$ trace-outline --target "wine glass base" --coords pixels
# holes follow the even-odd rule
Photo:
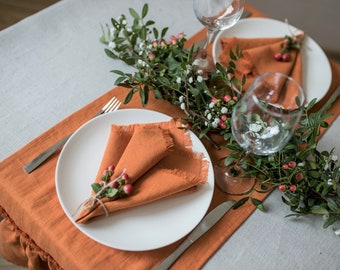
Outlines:
[[[255,185],[256,180],[254,178],[242,175],[242,172],[241,174],[237,176],[233,176],[228,173],[228,171],[226,167],[214,166],[215,176],[215,182],[218,187],[219,188],[224,192],[230,195],[232,195],[241,196],[246,194],[252,190]]]
[[[200,70],[203,71],[203,75],[207,76],[207,73],[210,72],[217,70],[213,59],[211,55],[207,54],[206,50],[202,49],[197,53],[193,62],[193,66],[194,66],[196,70]]]

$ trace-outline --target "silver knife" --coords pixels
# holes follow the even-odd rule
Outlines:
[[[230,200],[222,203],[215,208],[205,216],[202,220],[197,226],[188,236],[180,246],[172,253],[160,264],[153,270],[164,270],[168,269],[188,247],[189,247],[199,238],[218,222],[230,209],[234,205],[235,201]]]

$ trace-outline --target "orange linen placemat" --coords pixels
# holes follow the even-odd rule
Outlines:
[[[32,269],[62,269],[69,270],[104,269],[108,267],[116,269],[151,269],[159,263],[179,245],[181,240],[169,246],[152,251],[130,252],[110,248],[97,243],[83,234],[71,223],[62,210],[56,195],[54,174],[58,157],[58,153],[53,156],[39,168],[29,175],[23,172],[22,166],[37,154],[76,129],[91,118],[113,95],[123,100],[127,92],[124,88],[116,87],[59,123],[6,159],[0,165],[0,215],[6,218],[0,224],[0,253],[7,259],[17,264],[28,266]],[[254,206],[248,203],[237,210],[232,210],[206,234],[196,242],[184,253],[174,265],[172,269],[199,269],[249,216],[254,210]],[[151,98],[146,109],[158,111],[176,117],[182,117],[182,110],[164,101]],[[340,67],[332,63],[333,81],[328,94],[320,103],[324,103],[334,90],[340,83]],[[233,198],[215,188],[212,202],[209,209],[211,209],[221,202]],[[213,161],[225,155],[225,152],[216,150],[208,142],[203,141]],[[133,99],[131,103],[122,106],[121,108],[141,108],[138,97]],[[331,112],[336,115],[328,120],[333,121],[340,111],[340,99],[332,107]],[[203,30],[189,40],[188,44],[196,42],[206,35]],[[255,16],[262,15],[249,6]],[[262,199],[267,195],[260,195]]]

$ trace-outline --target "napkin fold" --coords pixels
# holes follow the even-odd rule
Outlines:
[[[146,124],[136,124],[124,126],[112,125],[110,133],[101,163],[96,177],[95,182],[99,183],[104,169],[111,165],[115,165],[115,169],[111,179],[116,179],[125,169],[128,176],[128,183],[133,185],[133,193],[128,196],[114,200],[105,197],[100,199],[101,201],[95,203],[92,207],[88,208],[88,204],[84,205],[80,213],[76,219],[76,223],[87,223],[101,216],[106,215],[106,211],[110,214],[122,210],[153,202],[162,199],[187,194],[195,191],[197,186],[206,183],[208,172],[208,162],[204,157],[202,153],[193,152],[190,134],[183,129],[179,129],[181,122],[174,120],[165,122]]]
[[[231,49],[234,53],[238,45],[240,50],[242,50],[242,56],[238,61],[236,66],[235,75],[240,81],[243,74],[246,75],[246,83],[243,89],[247,89],[256,77],[265,72],[279,72],[291,77],[300,85],[302,86],[302,59],[300,51],[295,49],[289,50],[290,60],[286,62],[282,61],[277,61],[274,57],[274,55],[282,50],[281,45],[285,37],[263,38],[248,38],[228,37],[224,37],[220,39],[222,50],[219,60],[220,64],[227,67],[231,59],[230,56],[230,51]],[[296,36],[299,40],[303,38],[303,33]]]

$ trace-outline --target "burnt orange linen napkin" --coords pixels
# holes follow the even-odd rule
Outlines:
[[[112,125],[110,134],[100,167],[95,182],[100,183],[103,170],[112,164],[116,166],[111,179],[116,179],[124,170],[128,175],[127,183],[133,184],[134,189],[132,195],[115,200],[108,198],[100,198],[101,202],[104,203],[105,208],[98,201],[93,205],[93,199],[84,205],[83,209],[75,221],[81,223],[87,223],[96,218],[106,215],[106,211],[110,214],[121,210],[138,206],[173,196],[177,196],[194,191],[196,186],[206,183],[208,171],[208,162],[204,157],[202,153],[195,153],[188,147],[192,146],[189,133],[184,130],[179,128],[181,124],[180,121],[171,120],[167,122],[144,124],[137,124],[125,126]]]
[[[220,39],[222,50],[219,60],[222,65],[227,67],[230,60],[230,50],[235,52],[237,45],[242,51],[242,57],[238,60],[235,74],[238,79],[241,79],[242,75],[246,75],[246,83],[244,87],[246,90],[256,77],[265,72],[279,72],[287,75],[293,78],[302,86],[302,59],[300,51],[295,49],[289,51],[291,59],[288,62],[278,61],[273,57],[276,53],[281,52],[281,44],[285,37],[269,38],[245,38],[231,37],[229,38],[225,37]],[[297,37],[302,38],[302,34]]]

